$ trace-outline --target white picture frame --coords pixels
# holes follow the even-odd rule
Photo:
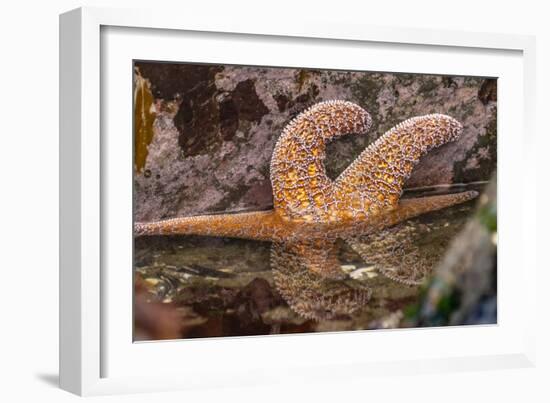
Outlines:
[[[534,198],[527,198],[528,192],[513,195],[505,184],[519,181],[525,189],[535,189],[536,176],[523,177],[502,163],[514,157],[527,161],[534,149],[535,41],[530,36],[438,31],[307,21],[282,26],[274,22],[203,19],[167,11],[80,8],[61,15],[60,20],[60,383],[62,388],[80,395],[144,392],[204,387],[254,384],[354,377],[385,373],[393,374],[534,366],[534,321],[521,316],[521,312],[534,312],[536,270],[534,233],[535,219]],[[154,33],[156,42],[176,43],[189,32],[195,39],[211,35],[211,42],[238,40],[250,46],[259,45],[282,46],[293,43],[303,49],[317,42],[335,52],[371,45],[382,51],[391,48],[397,64],[400,52],[416,53],[427,58],[413,58],[402,68],[411,72],[491,75],[491,67],[509,75],[509,102],[500,103],[502,92],[499,84],[499,178],[499,259],[521,268],[521,274],[513,277],[499,271],[499,325],[486,327],[338,333],[268,337],[252,337],[176,342],[133,343],[123,318],[131,313],[130,291],[120,291],[121,297],[115,302],[112,293],[128,278],[105,270],[113,258],[127,265],[127,256],[105,243],[105,227],[114,244],[131,246],[126,238],[116,238],[117,228],[130,228],[131,214],[123,214],[131,202],[131,188],[119,185],[131,180],[131,172],[122,161],[117,168],[110,160],[112,154],[131,144],[124,135],[117,140],[107,135],[121,119],[110,120],[104,104],[111,105],[130,83],[130,66],[126,85],[105,84],[106,68],[117,69],[115,59],[123,65],[131,58],[143,58],[144,53],[136,54],[129,37],[140,34],[142,48],[152,51],[152,44],[146,39]],[[449,58],[463,58],[469,53],[488,58],[484,66],[468,63],[449,71],[443,58],[437,58],[430,52],[442,52]],[[247,63],[270,65],[274,53],[259,51],[237,60]],[[196,55],[193,61],[232,62],[221,50],[213,56],[201,56],[200,47],[189,42]],[[143,363],[166,363],[156,375],[136,368],[137,357]],[[519,288],[523,296],[520,307],[507,304],[507,289]],[[414,355],[404,349],[388,349],[389,345],[405,338],[419,349]],[[182,57],[162,52],[169,46],[158,46],[148,59]],[[507,140],[513,132],[519,143],[512,150]],[[175,359],[169,364],[166,356],[184,354],[186,361]],[[444,345],[456,340],[463,340],[453,351]],[[319,348],[337,352],[323,355],[316,354]],[[514,251],[502,249],[507,243],[516,245]],[[370,70],[387,70],[381,62]],[[362,343],[369,347],[360,353],[356,348]],[[337,61],[331,60],[331,67],[343,67]],[[115,72],[111,83],[121,83]],[[120,128],[128,136],[127,123]],[[296,53],[296,65],[303,63]],[[114,191],[120,204],[114,205]],[[325,62],[320,59],[313,64],[319,66]]]

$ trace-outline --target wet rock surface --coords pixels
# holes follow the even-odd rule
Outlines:
[[[407,183],[411,187],[488,180],[496,162],[496,80],[486,78],[313,70],[146,62],[135,63],[136,75],[145,79],[154,99],[151,113],[155,118],[150,135],[143,168],[135,173],[135,220],[144,221],[176,216],[200,214],[207,212],[268,209],[273,205],[269,177],[269,165],[274,145],[284,126],[295,116],[309,106],[322,100],[337,99],[352,101],[367,109],[373,118],[373,126],[368,134],[359,136],[350,135],[329,145],[327,152],[327,173],[334,178],[347,167],[368,144],[393,126],[408,118],[429,113],[444,113],[452,116],[463,124],[464,132],[459,141],[446,145],[424,157]]]

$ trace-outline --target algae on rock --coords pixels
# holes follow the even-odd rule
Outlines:
[[[135,170],[140,174],[145,166],[149,146],[153,138],[153,125],[156,114],[154,108],[154,100],[148,80],[142,77],[137,69],[134,78],[134,103],[135,147]]]

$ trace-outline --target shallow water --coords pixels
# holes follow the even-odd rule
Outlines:
[[[134,251],[136,282],[136,318],[135,340],[231,336],[388,328],[407,327],[407,314],[419,299],[423,289],[422,285],[408,285],[394,281],[375,269],[370,262],[366,261],[346,242],[338,242],[338,261],[352,287],[370,289],[371,297],[360,309],[347,313],[341,310],[334,317],[308,318],[292,310],[275,285],[270,254],[271,244],[267,242],[224,238],[189,236],[136,237]],[[412,227],[424,235],[413,241],[420,251],[436,260],[441,256],[444,248],[461,229],[473,211],[476,200],[427,214],[410,221]],[[483,188],[481,184],[476,186],[459,186],[416,190],[405,193],[404,197],[419,197],[441,193],[450,193]]]

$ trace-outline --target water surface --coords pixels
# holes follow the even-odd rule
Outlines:
[[[189,236],[136,237],[134,254],[136,287],[136,340],[230,336],[390,328],[407,326],[408,311],[417,303],[423,290],[423,285],[407,285],[391,280],[377,271],[345,242],[338,242],[339,250],[338,259],[343,271],[349,274],[347,280],[372,290],[371,299],[359,311],[329,319],[314,320],[305,318],[291,310],[275,286],[270,261],[271,243],[225,238]],[[410,225],[422,230],[425,236],[415,241],[421,253],[442,255],[442,245],[446,246],[461,229],[473,211],[476,201],[469,202],[424,215],[410,221]],[[473,189],[480,190],[482,185],[417,190],[405,193],[404,197],[418,197],[442,193],[450,193]]]

